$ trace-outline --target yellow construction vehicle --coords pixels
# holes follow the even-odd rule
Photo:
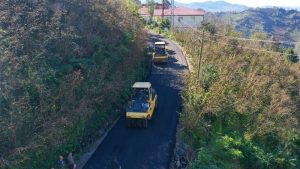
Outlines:
[[[142,127],[147,128],[148,124],[148,120],[152,118],[154,111],[157,106],[157,100],[158,96],[155,91],[152,87],[150,82],[136,82],[132,87],[133,93],[132,98],[129,103],[126,110],[126,122],[128,127]]]
[[[161,41],[159,42],[155,42],[155,44],[154,51],[152,55],[152,59],[154,63],[167,63],[168,61],[168,56],[167,51],[165,45],[166,47],[166,43]]]

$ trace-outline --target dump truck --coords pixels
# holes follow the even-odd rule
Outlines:
[[[166,43],[162,41],[158,42],[155,42],[154,47],[154,51],[152,55],[152,59],[153,63],[167,63],[168,61],[168,56],[167,51],[165,45],[166,47]]]
[[[156,92],[152,87],[151,83],[149,82],[135,82],[132,87],[132,97],[128,104],[127,108],[126,109],[126,122],[127,127],[142,127],[147,128],[148,124],[148,120],[151,120],[152,117],[155,109],[157,108],[157,104],[158,96]]]

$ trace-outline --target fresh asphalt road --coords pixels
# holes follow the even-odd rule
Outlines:
[[[181,50],[173,42],[158,35],[151,34],[148,43],[153,43],[155,41],[162,40],[166,42],[170,57],[167,65],[153,65],[152,72],[150,76],[150,81],[158,94],[158,108],[154,114],[152,120],[148,122],[148,129],[134,128],[127,128],[125,122],[125,116],[122,116],[88,161],[84,167],[84,169],[111,169],[113,161],[117,160],[122,169],[163,169],[168,168],[172,158],[173,150],[175,143],[176,128],[178,119],[178,113],[181,109],[181,100],[180,93],[182,85],[182,75],[187,72],[187,64]]]

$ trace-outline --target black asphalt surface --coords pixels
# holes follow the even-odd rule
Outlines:
[[[149,43],[153,43],[158,40],[166,41],[170,56],[168,64],[164,65],[154,65],[150,77],[150,81],[158,94],[158,108],[154,114],[152,120],[148,122],[148,129],[134,128],[127,128],[125,122],[125,116],[121,117],[120,119],[112,129],[104,140],[99,146],[92,156],[88,161],[84,167],[84,169],[111,169],[116,164],[120,165],[122,169],[162,169],[169,168],[175,143],[176,128],[178,120],[178,113],[181,109],[181,101],[180,92],[182,85],[181,75],[187,72],[187,64],[182,52],[174,43],[169,40],[156,35],[151,34],[149,38]]]

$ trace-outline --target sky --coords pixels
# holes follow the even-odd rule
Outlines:
[[[300,7],[300,0],[222,0],[224,1],[235,4],[240,4],[245,5],[251,7],[258,7],[271,6],[288,7]],[[175,0],[175,1],[183,3],[197,2],[212,1],[218,1],[216,0]],[[142,0],[140,1],[144,2],[147,0]],[[155,0],[160,2],[162,0]]]

